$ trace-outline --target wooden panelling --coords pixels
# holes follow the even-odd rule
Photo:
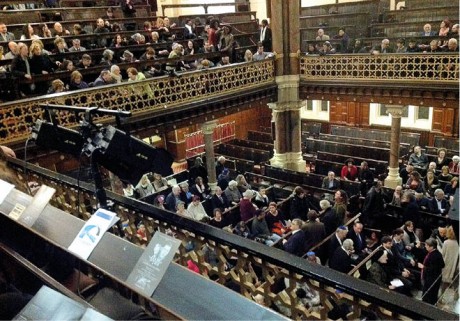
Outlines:
[[[444,109],[436,108],[434,108],[433,111],[432,130],[432,131],[437,132],[442,132],[443,128],[443,118]]]

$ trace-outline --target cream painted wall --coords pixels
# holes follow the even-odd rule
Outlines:
[[[157,0],[158,10],[158,14],[161,15],[162,13],[162,5],[168,4],[196,4],[219,3],[230,3],[235,1],[233,0],[185,0],[187,1],[181,0]],[[165,14],[170,17],[176,17],[182,15],[204,14],[204,7],[193,7],[195,8],[171,9],[166,9]],[[208,13],[211,14],[220,13],[235,12],[235,6],[220,6],[218,7],[208,7]]]

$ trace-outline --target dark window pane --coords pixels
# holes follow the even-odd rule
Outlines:
[[[328,112],[328,101],[321,101],[321,111],[324,112]]]
[[[307,100],[307,105],[306,110],[309,111],[313,111],[313,101],[311,100]]]
[[[418,107],[417,118],[418,119],[424,119],[428,120],[429,118],[429,107]]]

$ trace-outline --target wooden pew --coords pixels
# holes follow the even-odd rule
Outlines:
[[[328,134],[319,134],[319,139],[345,143],[350,144],[378,147],[379,148],[391,148],[391,144],[389,141],[373,140],[375,139],[358,138]],[[410,148],[410,144],[406,143],[400,143],[400,155],[405,155],[409,153]]]
[[[390,137],[391,131],[381,130],[373,130],[361,128],[350,127],[335,125],[331,125],[331,133],[332,135],[353,137],[360,138],[374,139],[382,141],[390,141]],[[403,143],[407,143],[413,146],[419,145],[420,137],[420,133],[415,133],[403,132],[400,136],[400,141]]]
[[[252,160],[257,165],[263,164],[269,160],[270,156],[270,152],[253,148],[233,145],[223,143],[225,144],[220,144],[215,147],[215,152],[219,154],[226,155],[242,159]]]
[[[303,121],[301,124],[301,132],[304,133],[308,134],[310,136],[317,137],[320,135],[321,131],[322,124],[318,122],[307,122]]]
[[[273,144],[260,142],[248,140],[238,139],[234,139],[232,140],[226,142],[226,143],[239,146],[246,147],[254,148],[271,152],[273,152],[274,145]]]
[[[273,143],[273,139],[271,133],[262,132],[258,131],[249,130],[247,139],[253,141],[255,141],[267,143]]]
[[[439,147],[437,148],[443,147],[447,149],[449,149],[454,150],[458,152],[459,151],[459,147],[460,141],[458,138],[449,137],[439,136],[435,136],[434,139],[434,146]]]
[[[311,153],[315,153],[317,151],[323,151],[331,153],[341,154],[348,155],[355,155],[361,158],[367,158],[381,160],[388,160],[390,155],[390,149],[386,148],[380,148],[358,145],[352,145],[344,143],[308,138],[304,142],[307,152]]]
[[[374,170],[376,174],[381,174],[386,173],[388,166],[388,161],[383,161],[358,157],[354,156],[338,154],[321,151],[317,151],[317,160],[324,160],[344,164],[347,159],[352,158],[359,164],[363,161],[366,161],[371,169],[375,169]]]

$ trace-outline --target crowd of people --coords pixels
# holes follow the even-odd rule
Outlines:
[[[206,69],[238,62],[256,61],[272,57],[271,48],[271,32],[267,20],[263,20],[259,32],[259,47],[255,53],[248,48],[244,55],[238,56],[236,50],[239,46],[232,33],[232,25],[222,23],[211,15],[203,23],[199,18],[186,20],[183,26],[178,26],[167,17],[159,17],[153,22],[145,21],[141,30],[136,30],[136,23],[118,23],[113,20],[115,8],[109,7],[105,16],[96,19],[95,28],[90,31],[86,26],[74,24],[72,30],[68,30],[58,20],[50,30],[46,23],[39,24],[37,31],[34,25],[26,23],[18,41],[13,33],[9,32],[6,24],[0,21],[0,42],[8,43],[6,47],[0,46],[0,60],[9,60],[9,64],[0,65],[0,74],[11,75],[20,81],[19,92],[21,96],[40,95],[69,90],[74,90],[160,76],[173,71],[185,71],[197,69]],[[134,67],[137,71],[136,77],[127,77],[127,70],[120,69],[119,64],[152,61],[152,64],[145,64]],[[60,72],[68,72],[54,80],[35,81],[36,76]],[[102,67],[103,71],[97,77],[80,71],[93,67]],[[186,58],[191,55],[221,53],[212,57]],[[125,18],[132,16],[136,12],[128,12],[129,4],[122,7]],[[55,37],[52,45],[42,40]],[[166,62],[162,61],[154,62],[161,59],[180,58]],[[96,52],[92,49],[103,49],[103,52]],[[126,31],[131,31],[132,35],[126,36]],[[95,37],[87,38],[91,32]],[[30,40],[30,44],[24,42],[20,40]]]
[[[459,38],[459,24],[453,24],[450,20],[446,19],[440,23],[439,32],[432,31],[432,26],[428,23],[423,26],[423,30],[418,37],[413,37],[409,39],[402,38],[398,38],[393,45],[388,38],[383,39],[379,45],[374,46],[366,44],[364,38],[357,38],[353,41],[347,33],[345,28],[340,28],[335,36],[330,36],[326,34],[323,28],[318,28],[316,38],[308,43],[306,54],[313,55],[324,55],[350,53],[357,53],[362,54],[366,53],[374,55],[390,53],[459,53],[459,48],[458,44]],[[422,39],[428,36],[428,42]]]
[[[226,166],[226,157],[220,156],[216,162],[217,187],[213,195],[207,183],[207,170],[200,157],[195,158],[194,165],[189,168],[189,180],[173,186],[170,193],[156,196],[155,205],[188,218],[203,222],[237,235],[271,246],[280,248],[294,255],[306,258],[309,251],[314,250],[315,261],[343,273],[349,273],[360,261],[368,259],[370,263],[368,271],[364,271],[363,276],[368,281],[411,297],[421,291],[422,300],[432,304],[438,303],[438,291],[441,286],[444,291],[451,286],[457,294],[456,279],[458,275],[458,245],[455,227],[448,216],[449,209],[458,190],[458,157],[446,158],[446,150],[440,147],[437,162],[429,163],[420,146],[416,146],[401,174],[404,183],[392,190],[383,187],[382,177],[374,177],[366,164],[356,167],[352,159],[347,159],[338,178],[332,171],[324,179],[322,188],[331,190],[320,199],[308,194],[301,186],[296,187],[288,200],[277,204],[269,192],[270,186],[255,187],[241,174],[234,176]],[[349,223],[350,218],[357,213],[350,213],[349,195],[339,187],[341,179],[362,182],[360,214],[359,219]],[[395,209],[399,209],[401,225],[390,231],[381,230],[389,216],[393,216]],[[427,223],[422,212],[439,215],[439,222]],[[328,235],[332,235],[329,242],[317,247]],[[446,193],[441,189],[438,178],[444,182]],[[232,208],[237,214],[237,220],[231,218]],[[445,178],[452,178],[452,182],[446,182]],[[417,174],[414,168],[424,175]]]

